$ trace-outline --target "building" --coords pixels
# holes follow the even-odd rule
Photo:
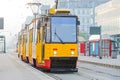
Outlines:
[[[41,10],[41,14],[39,15],[46,15],[48,10],[50,9],[50,5],[42,5],[40,9]]]
[[[104,4],[100,5],[97,7],[96,8],[96,17],[97,25],[101,25],[102,27],[102,34],[107,34],[111,36],[112,36],[113,40],[117,41],[118,45],[117,43],[118,47],[120,47],[120,0],[112,0]]]
[[[103,34],[107,34],[112,35],[120,34],[120,0],[113,0],[111,1],[110,1],[97,7],[96,8],[96,15],[97,13],[96,18],[97,24],[102,26],[102,28]],[[118,3],[119,1],[119,5]]]
[[[89,30],[90,26],[96,25],[95,24],[95,7],[99,5],[108,1],[110,0],[58,0],[58,4],[57,8],[61,9],[62,8],[70,9],[72,14],[74,14],[78,16],[80,22],[79,31],[82,33],[87,33],[84,35],[89,34]]]

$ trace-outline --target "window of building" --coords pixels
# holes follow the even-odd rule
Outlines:
[[[79,9],[75,9],[75,14],[78,15],[79,15]]]
[[[78,12],[81,16],[81,9],[78,9]]]
[[[85,15],[87,15],[87,9],[83,10],[85,11]]]
[[[90,14],[93,15],[93,9],[90,9]]]
[[[82,22],[84,25],[85,21],[85,20],[86,19],[82,18]]]
[[[90,24],[93,24],[93,18],[90,19]]]
[[[86,8],[86,15],[90,15],[90,8]]]
[[[68,8],[68,3],[66,2],[61,2],[58,4],[58,8]]]
[[[89,24],[89,18],[87,18],[87,24]]]
[[[82,11],[82,15],[84,15],[85,14],[85,10],[83,9]]]

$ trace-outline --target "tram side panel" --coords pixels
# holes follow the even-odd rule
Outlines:
[[[32,44],[33,38],[32,33],[33,35],[33,29],[30,29],[29,32],[29,46],[28,44],[29,49],[28,47],[29,53],[28,55],[29,61],[32,65],[33,64],[32,53]]]

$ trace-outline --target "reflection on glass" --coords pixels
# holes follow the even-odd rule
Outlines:
[[[68,42],[76,42],[76,17],[52,17],[51,19],[51,23],[52,37],[52,42],[59,42],[63,43]]]

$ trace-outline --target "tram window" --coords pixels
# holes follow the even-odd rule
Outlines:
[[[46,34],[46,42],[50,42],[50,27],[47,27]]]
[[[52,17],[51,20],[51,38],[52,42],[63,42],[61,43],[68,42],[76,42],[76,38],[77,40],[76,35],[77,37],[76,32],[76,17]]]
[[[29,36],[30,38],[30,42],[33,42],[33,30],[31,28]]]
[[[41,25],[40,19],[37,24],[37,29],[40,29]]]
[[[50,42],[50,19],[48,17],[47,22],[45,25],[46,29],[45,30],[45,34],[46,42]]]
[[[40,41],[40,29],[38,29],[37,32],[37,38],[36,42],[39,43]]]
[[[36,43],[37,35],[37,29],[33,29],[33,43]]]
[[[32,42],[34,42],[34,31],[32,34]]]

